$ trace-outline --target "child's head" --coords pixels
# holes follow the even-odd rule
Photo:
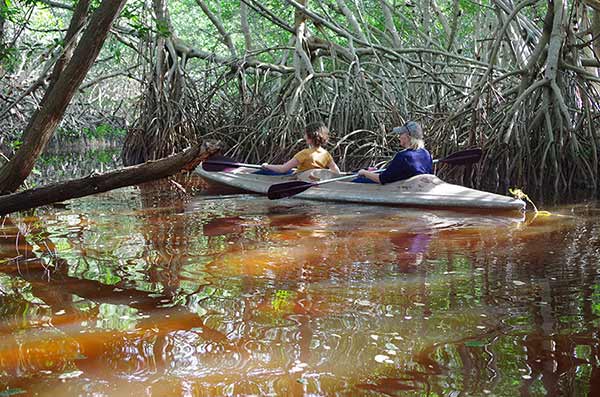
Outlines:
[[[310,140],[310,142],[313,146],[318,147],[322,146],[326,144],[328,140],[329,131],[327,127],[322,123],[318,122],[316,123],[312,123],[307,125],[305,131],[306,138]]]

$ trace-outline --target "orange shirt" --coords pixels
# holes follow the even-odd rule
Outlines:
[[[294,155],[294,159],[298,160],[299,164],[296,172],[300,172],[305,171],[311,169],[327,169],[329,165],[333,160],[333,159],[329,152],[321,147],[317,148],[308,148],[301,151]]]

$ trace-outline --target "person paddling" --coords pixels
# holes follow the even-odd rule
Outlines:
[[[292,159],[283,164],[274,164],[264,163],[260,166],[265,170],[280,173],[286,173],[296,167],[296,173],[312,169],[328,169],[338,174],[340,171],[331,154],[321,146],[326,144],[328,140],[329,131],[327,127],[321,123],[313,123],[306,126],[304,139],[309,147],[295,154]]]
[[[405,149],[398,152],[389,164],[385,171],[380,173],[376,173],[363,169],[358,171],[358,176],[363,176],[376,183],[384,184],[406,179],[421,174],[433,174],[433,161],[431,155],[424,146],[423,132],[420,124],[414,121],[409,121],[402,126],[392,128],[392,133],[399,136],[400,143]]]

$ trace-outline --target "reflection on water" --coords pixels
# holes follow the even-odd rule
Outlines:
[[[251,195],[207,196],[186,199],[177,191],[159,195],[154,184],[73,201],[66,209],[54,209],[35,217],[5,217],[0,233],[0,390],[6,394],[148,396],[285,395],[526,395],[586,395],[600,388],[600,335],[600,225],[596,206],[555,209],[565,216],[523,218],[513,215],[482,215],[445,211],[318,203],[298,200],[271,201]]]
[[[72,179],[84,177],[93,173],[103,173],[118,168],[122,166],[120,156],[120,147],[109,145],[108,145],[89,150],[59,151],[55,150],[51,153],[45,153],[38,161],[34,170],[27,179],[27,183],[34,187],[46,185],[50,183],[66,181]]]

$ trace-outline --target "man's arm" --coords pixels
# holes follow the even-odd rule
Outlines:
[[[358,175],[361,176],[363,176],[376,183],[381,184],[380,178],[379,174],[375,173],[362,169],[358,171]]]

